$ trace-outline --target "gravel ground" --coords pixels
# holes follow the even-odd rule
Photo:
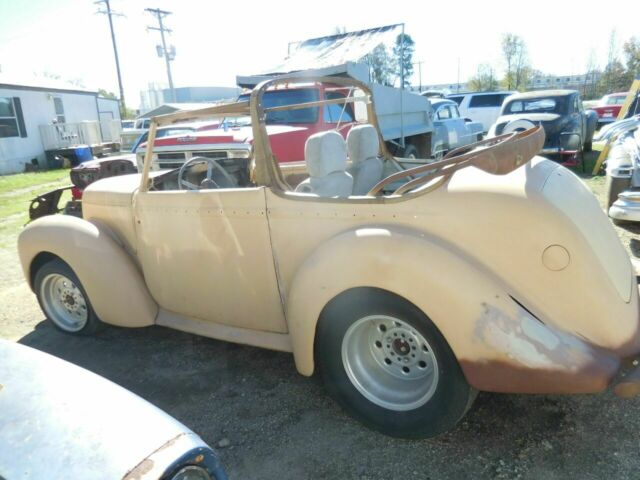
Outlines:
[[[24,282],[14,248],[0,249],[0,336],[49,352],[109,378],[154,403],[193,429],[218,451],[232,478],[263,479],[427,479],[488,478],[494,479],[639,478],[640,400],[621,401],[611,394],[575,396],[529,396],[480,393],[472,409],[454,431],[435,439],[419,441],[395,440],[370,431],[346,416],[325,392],[317,378],[305,378],[296,373],[291,355],[215,341],[159,327],[134,330],[108,328],[94,338],[77,338],[60,333],[45,322],[32,293]],[[622,240],[633,256],[638,252],[638,234],[620,230]],[[598,178],[587,181],[601,199],[604,182]]]

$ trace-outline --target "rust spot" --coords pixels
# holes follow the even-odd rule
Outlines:
[[[197,456],[196,456],[194,460],[195,460],[195,463],[200,463],[204,460],[204,456],[201,454]]]
[[[532,368],[504,361],[482,361],[460,360],[460,364],[469,384],[478,390],[505,393],[540,394],[562,394],[595,393],[605,390],[617,369],[618,363],[607,358],[607,361],[599,363],[594,360],[593,364],[586,365],[577,370],[572,371],[568,370],[540,368]]]
[[[124,476],[122,480],[140,480],[144,478],[144,476],[152,470],[154,466],[154,462],[152,458],[155,454],[175,444],[181,436],[187,435],[187,433],[181,433],[168,441],[152,452],[144,459]]]
[[[123,480],[138,480],[142,479],[144,475],[150,472],[153,468],[154,464],[153,460],[147,458],[140,462],[136,467],[126,474]]]
[[[520,306],[508,313],[494,306],[483,303],[483,312],[477,320],[474,331],[474,343],[480,344],[487,353],[479,358],[460,358],[460,364],[469,383],[479,390],[510,393],[543,393],[550,394],[573,393],[592,393],[605,390],[621,364],[619,359],[573,335],[543,324]]]

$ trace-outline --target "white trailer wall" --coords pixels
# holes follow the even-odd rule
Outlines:
[[[16,137],[0,138],[0,175],[24,171],[24,163],[30,163],[35,157],[41,165],[45,164],[44,148],[40,137],[39,126],[51,124],[56,115],[54,100],[57,97],[61,99],[64,111],[65,122],[70,123],[88,120],[99,120],[95,93],[49,91],[12,87],[0,87],[0,97],[20,98],[26,132],[26,137]]]

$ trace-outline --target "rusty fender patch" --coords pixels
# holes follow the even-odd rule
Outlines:
[[[517,305],[515,317],[489,304],[483,304],[483,312],[476,322],[473,334],[473,343],[481,343],[497,354],[484,359],[461,359],[460,363],[470,384],[481,390],[516,393],[582,393],[603,391],[619,367],[618,359],[593,347],[573,336],[540,322],[521,307]]]
[[[145,475],[152,471],[154,467],[154,461],[152,457],[159,452],[174,445],[180,437],[188,434],[186,433],[182,433],[168,441],[150,454],[124,476],[122,480],[141,480],[145,478]]]

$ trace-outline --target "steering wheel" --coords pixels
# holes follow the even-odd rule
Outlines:
[[[221,187],[212,179],[213,171],[216,170],[221,173],[224,178],[228,181],[230,186],[236,186],[236,182],[218,162],[218,159],[215,159],[203,157],[193,157],[182,165],[178,173],[178,184],[179,190],[198,190],[202,188],[206,189],[217,188]],[[205,179],[203,179],[200,186],[183,179],[186,169],[198,163],[207,163],[207,171]]]
[[[423,173],[425,174],[415,178],[411,178],[394,190],[393,195],[399,195],[426,183],[437,177],[445,177],[466,166],[473,165],[489,173],[498,174],[508,173],[531,158],[540,151],[544,142],[544,132],[540,126],[521,132],[513,132],[490,138],[465,146],[453,150],[446,154],[442,160],[395,173],[385,178],[371,188],[367,195],[374,196],[380,192],[384,187],[401,179]]]

